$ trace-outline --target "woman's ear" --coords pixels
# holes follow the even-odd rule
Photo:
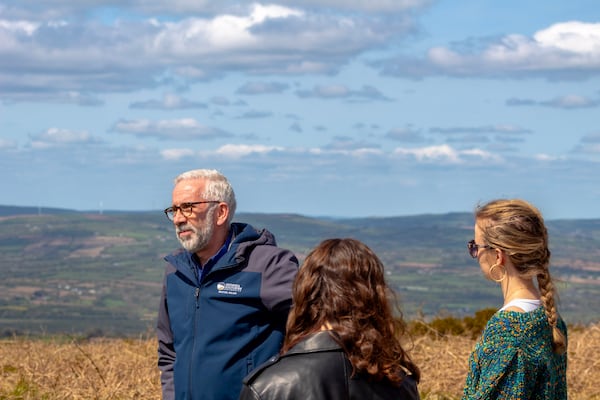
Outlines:
[[[496,263],[502,265],[504,265],[506,260],[506,255],[504,251],[496,248],[495,250],[496,254]]]

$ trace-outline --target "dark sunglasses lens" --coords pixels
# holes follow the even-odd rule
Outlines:
[[[478,250],[476,245],[475,245],[474,241],[470,241],[467,246],[469,251],[469,253],[472,258],[476,258]]]

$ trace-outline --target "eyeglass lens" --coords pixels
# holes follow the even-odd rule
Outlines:
[[[193,211],[193,204],[183,204],[179,206],[172,206],[165,210],[165,212],[170,220],[173,220],[178,211],[181,211],[183,215],[187,217],[191,216],[191,215]]]

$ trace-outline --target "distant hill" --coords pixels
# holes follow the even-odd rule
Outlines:
[[[66,214],[76,212],[73,210],[64,209],[58,208],[27,207],[11,206],[4,206],[0,205],[0,216],[34,215],[43,214]]]
[[[47,208],[0,206],[0,328],[0,334],[25,333],[54,333],[131,335],[153,329],[164,266],[163,257],[178,246],[171,224],[161,211],[133,212],[107,211],[100,213]],[[409,318],[419,315],[431,317],[445,313],[462,316],[483,308],[499,306],[501,299],[498,287],[482,278],[477,262],[468,256],[465,243],[472,238],[473,222],[471,213],[345,219],[308,217],[294,214],[239,213],[236,220],[267,228],[275,234],[280,246],[292,249],[302,261],[310,249],[322,240],[331,237],[354,237],[371,246],[385,263],[390,284],[397,290],[403,310]],[[600,220],[548,220],[553,258],[552,266],[561,297],[560,310],[568,322],[577,324],[599,321],[600,296]]]

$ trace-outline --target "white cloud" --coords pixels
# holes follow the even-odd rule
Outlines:
[[[561,161],[566,160],[566,157],[562,156],[553,156],[548,154],[542,153],[538,153],[540,154],[535,154],[533,157],[534,159],[542,162],[546,162]]]
[[[113,131],[125,134],[132,134],[142,137],[153,137],[164,140],[182,140],[205,139],[210,139],[230,137],[234,135],[216,128],[209,127],[201,124],[193,118],[180,118],[182,119],[162,120],[154,121],[146,119],[130,120],[122,120],[114,124]]]
[[[228,12],[212,16],[208,14],[187,14],[167,19],[149,18],[126,9],[133,3],[122,5],[123,19],[103,19],[100,4],[74,5],[69,16],[67,4],[54,2],[55,13],[33,13],[33,3],[26,3],[32,7],[31,19],[0,20],[0,58],[4,61],[0,78],[0,91],[4,98],[11,98],[12,94],[28,93],[32,96],[61,91],[86,92],[102,92],[125,91],[167,85],[185,87],[194,81],[218,78],[230,72],[297,74],[331,73],[364,52],[384,45],[388,39],[407,33],[411,24],[400,17],[393,22],[384,24],[374,15],[351,14],[347,15],[328,12],[317,14],[314,9],[309,11],[294,7],[257,4],[225,8]],[[362,90],[362,97],[378,95],[367,88]],[[51,19],[50,14],[61,14],[66,13],[63,19]],[[179,1],[181,7],[194,5],[190,2]]]
[[[1,38],[6,40],[10,40],[11,36],[7,34],[9,33],[17,35],[23,34],[27,36],[32,36],[34,32],[38,29],[39,23],[24,20],[18,21],[4,20],[0,20],[0,30]],[[12,41],[0,41],[0,46],[5,47],[9,47]]]
[[[589,97],[575,94],[569,94],[561,96],[548,100],[538,101],[530,99],[509,98],[505,103],[509,106],[541,106],[557,108],[568,110],[596,107],[600,105],[600,101]]]
[[[160,0],[124,0],[119,2],[118,6],[147,14],[162,13],[169,13],[174,15],[195,13],[204,14],[217,14],[225,12],[240,12],[254,3],[236,0],[172,0],[168,1]],[[432,0],[372,0],[368,1],[360,0],[278,0],[278,4],[294,7],[304,7],[326,9],[340,12],[349,11],[359,11],[373,13],[405,12],[424,7],[432,3]],[[56,16],[81,12],[92,5],[109,7],[115,5],[114,1],[108,0],[81,1],[75,2],[67,0],[56,0],[40,2],[35,0],[18,0],[19,6],[33,14],[52,15]]]
[[[58,146],[69,146],[87,144],[97,142],[88,131],[75,131],[66,129],[54,128],[50,128],[45,131],[35,135],[30,135],[31,140],[30,145],[33,148],[41,149]]]
[[[442,145],[417,148],[396,148],[393,152],[394,155],[405,157],[412,157],[420,162],[429,163],[452,164],[463,164],[469,161],[475,161],[484,160],[492,162],[499,162],[503,160],[498,156],[483,150],[477,149],[457,150],[446,144]]]
[[[272,82],[249,82],[237,89],[236,93],[240,94],[249,95],[269,94],[276,93],[282,93],[290,87],[287,83]]]
[[[401,12],[424,7],[433,2],[430,0],[370,0],[368,1],[362,0],[281,0],[279,1],[284,4],[292,4],[296,6],[304,5],[312,7],[328,8],[340,10],[353,10],[367,12],[378,13]]]
[[[508,135],[515,135],[530,134],[531,130],[510,124],[495,124],[497,125],[477,126],[444,127],[433,127],[428,130],[432,133],[451,134],[477,134],[494,133]]]
[[[478,149],[468,149],[460,151],[460,154],[466,156],[464,157],[476,160],[482,160],[497,163],[503,162],[503,158],[498,155],[484,150]]]
[[[339,98],[352,99],[364,99],[375,100],[390,101],[390,99],[381,93],[379,90],[372,86],[364,85],[361,89],[353,90],[344,85],[335,85],[318,85],[309,90],[300,90],[296,91],[296,95],[301,98],[341,99]]]
[[[448,145],[428,146],[417,148],[396,148],[389,151],[379,148],[372,144],[356,141],[350,138],[337,138],[329,145],[321,147],[291,147],[256,144],[244,144],[230,143],[211,150],[187,148],[174,148],[166,149],[160,152],[164,160],[176,161],[195,156],[213,162],[222,163],[226,159],[234,159],[244,165],[258,162],[263,165],[276,166],[280,169],[292,167],[299,163],[303,166],[303,170],[311,170],[320,165],[327,165],[339,172],[339,169],[350,170],[356,168],[360,165],[376,165],[380,168],[388,169],[400,165],[404,165],[410,168],[415,168],[415,162],[426,164],[431,167],[445,168],[449,165],[465,168],[470,168],[475,165],[506,165],[506,160],[498,154],[475,148],[458,150]],[[363,164],[354,164],[358,162]]]
[[[94,107],[103,105],[104,101],[93,94],[89,93],[83,93],[75,91],[62,92],[58,91],[54,92],[47,92],[36,90],[28,90],[23,85],[21,90],[17,89],[8,93],[0,93],[0,97],[5,99],[4,103],[23,102],[36,102],[43,103],[66,104],[73,104],[81,106],[89,106]],[[10,86],[10,82],[6,82],[6,86]],[[2,80],[0,76],[0,81]]]
[[[179,160],[183,158],[187,158],[193,156],[195,152],[193,150],[189,149],[166,149],[160,151],[161,156],[166,160],[170,161],[175,160]]]
[[[384,154],[381,150],[377,148],[371,147],[371,145],[362,143],[362,146],[366,147],[359,147],[361,144],[358,144],[357,148],[347,149],[337,149],[329,151],[330,153],[347,155],[353,158],[361,158],[375,156],[380,156]]]
[[[585,56],[595,55],[596,58],[600,53],[600,23],[587,23],[576,21],[558,23],[553,25],[546,29],[539,31],[534,34],[534,38],[540,46],[550,49],[559,49],[571,53],[579,54]]]
[[[263,155],[274,152],[283,151],[286,149],[278,146],[252,145],[233,144],[229,144],[220,147],[213,152],[217,154],[228,157],[237,158],[245,156],[252,154],[261,154]]]
[[[338,156],[342,158],[340,160],[350,161],[357,158],[372,156],[379,158],[387,156],[381,149],[374,148],[367,144],[361,146],[353,142],[342,146],[329,146],[322,148],[309,148],[277,146],[270,146],[258,144],[251,145],[241,144],[229,144],[221,146],[216,149],[209,152],[203,150],[201,153],[208,157],[215,157],[219,159],[223,157],[234,158],[238,159],[257,156],[263,161],[270,164],[276,164],[282,167],[295,165],[299,160],[303,164],[310,162],[308,157],[312,157],[312,161],[321,160],[332,161],[331,156]]]
[[[420,161],[425,162],[440,161],[452,163],[460,163],[461,161],[458,152],[449,146],[447,145],[442,145],[438,146],[434,146],[419,148],[396,148],[393,153],[400,156],[411,156]]]
[[[207,108],[206,104],[199,102],[189,100],[175,94],[171,93],[166,93],[161,100],[151,100],[134,102],[130,104],[130,108],[143,109],[154,109],[173,110],[182,109],[203,108]]]
[[[0,150],[5,150],[16,149],[17,147],[17,143],[14,141],[0,138]]]
[[[296,95],[301,98],[320,98],[324,99],[341,98],[348,96],[349,92],[348,88],[342,85],[320,85],[308,90],[300,90],[296,91]]]
[[[470,39],[451,48],[438,46],[429,49],[425,59],[419,60],[404,57],[375,63],[385,74],[415,77],[433,75],[507,77],[543,76],[555,79],[565,79],[582,78],[600,75],[600,23],[588,23],[575,21],[554,24],[537,32],[531,37],[519,34],[510,34],[488,43],[483,38],[478,41]]]
[[[593,107],[598,106],[599,102],[597,100],[593,100],[584,96],[576,95],[571,94],[556,98],[552,100],[540,103],[540,104],[553,107],[569,109],[582,108]]]
[[[196,18],[188,18],[182,21],[164,23],[161,32],[152,40],[152,48],[154,52],[164,55],[168,54],[186,58],[190,55],[202,55],[243,50],[261,45],[252,32],[252,28],[261,24],[270,19],[297,17],[303,17],[302,11],[278,6],[264,6],[257,4],[249,15],[245,16],[229,15],[218,16],[211,20]]]

